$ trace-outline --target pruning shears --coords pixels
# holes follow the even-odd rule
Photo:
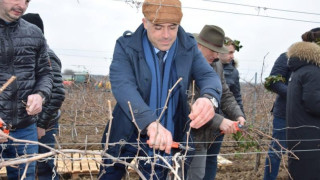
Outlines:
[[[246,131],[248,127],[248,126],[240,124],[239,122],[235,122],[233,123],[235,128],[237,132],[240,131]],[[221,134],[224,134],[223,130],[222,132],[221,130]]]
[[[0,123],[0,130],[2,130],[5,134],[9,134],[9,132],[10,126],[7,126],[5,123],[1,122]]]
[[[173,141],[172,146],[171,144],[171,148],[185,150],[192,151],[196,150],[195,149],[191,147],[187,147],[180,143]],[[150,144],[150,140],[147,140],[147,144]]]

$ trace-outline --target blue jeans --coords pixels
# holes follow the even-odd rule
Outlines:
[[[6,160],[16,158],[19,156],[22,156],[28,154],[37,154],[38,152],[38,145],[34,144],[18,143],[13,142],[12,140],[8,140],[8,142],[2,144],[0,148],[0,153],[3,149],[2,157],[6,159]],[[34,141],[38,142],[37,128],[35,123],[25,128],[17,129],[14,131],[10,131],[9,135],[17,139]],[[20,179],[24,172],[25,166],[27,164],[19,164],[17,168],[12,167],[8,166],[6,167],[7,171],[7,175],[9,180],[15,180]],[[35,178],[35,169],[36,163],[35,161],[31,163],[30,163],[27,170],[25,180],[34,180]]]
[[[220,151],[222,142],[224,137],[224,135],[221,135],[216,138],[214,143],[211,145],[207,151],[207,155],[208,155],[206,159],[205,175],[203,179],[204,180],[211,180],[215,179],[217,168],[217,157]]]
[[[277,177],[281,160],[282,154],[281,156],[281,152],[274,152],[274,150],[279,151],[281,150],[280,146],[274,141],[272,141],[270,145],[270,147],[268,151],[268,156],[266,159],[265,165],[264,180],[275,180]],[[287,148],[286,137],[286,129],[284,129],[286,126],[286,120],[284,119],[274,117],[273,124],[273,133],[272,137],[279,140],[280,144],[285,148]]]
[[[54,155],[53,157],[49,157],[53,159],[51,159],[44,161],[39,161],[37,164],[37,175],[39,180],[43,180],[52,179],[57,180],[59,179],[59,175],[57,173],[56,168],[54,164]],[[50,130],[46,132],[45,136],[41,137],[42,138],[38,141],[53,148],[54,148],[55,144],[55,140],[53,134],[56,134],[58,130],[58,120],[57,123],[54,124],[54,126],[49,128]],[[50,150],[44,147],[40,146],[39,147],[39,154],[49,152]]]

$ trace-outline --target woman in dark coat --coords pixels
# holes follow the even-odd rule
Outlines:
[[[317,28],[303,34],[302,38],[304,42],[299,42],[292,45],[287,52],[289,59],[288,63],[289,67],[292,71],[289,81],[287,97],[287,127],[288,148],[294,152],[299,159],[296,159],[290,156],[288,162],[289,172],[293,179],[320,179],[320,117],[320,28]]]
[[[287,92],[288,82],[291,75],[291,71],[288,65],[288,58],[286,53],[282,53],[275,62],[272,68],[270,75],[266,79],[265,84],[265,88],[277,94],[277,97],[275,101],[271,111],[274,118],[273,121],[272,137],[274,138],[269,145],[268,156],[266,157],[265,164],[264,180],[273,180],[277,179],[278,173],[282,159],[282,154],[286,152],[281,152],[281,148],[287,148],[286,135],[286,110]],[[278,140],[279,144],[274,140]]]

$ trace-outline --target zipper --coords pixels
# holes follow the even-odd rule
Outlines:
[[[1,41],[1,47],[0,45],[1,49],[1,52],[2,56],[0,57],[1,61],[0,65],[1,64],[2,65],[7,65],[7,59],[5,49],[5,42],[3,38],[0,39]]]
[[[11,75],[15,75],[14,66],[14,49],[12,40],[9,33],[9,28],[7,27],[5,27],[5,30],[6,38],[8,42],[8,48],[7,61],[9,68],[8,67],[9,72]],[[12,110],[13,116],[12,120],[11,125],[16,125],[17,123],[17,117],[18,111],[17,113],[18,99],[17,82],[17,80],[16,80],[11,83],[12,90],[12,94],[14,102],[12,104]]]

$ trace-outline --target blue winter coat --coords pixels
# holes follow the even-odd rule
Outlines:
[[[135,119],[140,130],[144,129],[158,118],[152,109],[148,105],[151,87],[151,72],[146,61],[142,44],[142,36],[144,29],[142,24],[133,34],[125,35],[117,40],[114,52],[113,60],[110,67],[110,79],[112,86],[112,91],[117,102],[113,112],[113,119],[110,136],[110,142],[117,142],[122,139],[127,140],[132,134],[137,132],[129,110],[128,102],[132,103],[131,104]],[[192,78],[196,80],[197,86],[201,88],[201,96],[205,93],[213,96],[220,101],[221,93],[221,83],[218,76],[206,61],[197,47],[197,43],[191,34],[187,34],[180,26],[177,36],[179,40],[176,53],[174,60],[176,67],[178,77],[184,78],[179,84],[177,88],[179,92],[179,100],[174,119],[175,128],[173,137],[175,141],[182,141],[183,137],[188,129],[187,121],[189,112],[187,102],[187,91]],[[101,142],[105,143],[105,136]]]

